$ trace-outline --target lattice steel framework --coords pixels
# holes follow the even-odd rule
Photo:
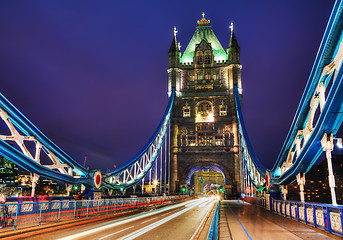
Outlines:
[[[98,170],[89,171],[75,161],[58,147],[39,130],[16,108],[0,93],[0,124],[1,128],[0,137],[0,151],[2,155],[17,164],[31,173],[35,173],[31,177],[31,181],[36,182],[40,176],[67,183],[84,183],[85,185],[94,186],[94,175],[99,175]],[[43,164],[43,157],[45,162],[49,159],[49,163]]]
[[[175,93],[175,89],[173,89],[169,98],[168,106],[160,123],[156,131],[146,146],[132,159],[124,165],[119,168],[112,171],[106,173],[104,177],[105,180],[104,183],[106,187],[118,189],[123,188],[128,188],[138,183],[142,180],[152,167],[155,163],[157,157],[162,145],[163,141],[166,141],[165,137],[169,125],[169,121],[172,109]]]
[[[267,172],[256,156],[250,143],[244,124],[240,107],[237,86],[235,89],[236,109],[239,120],[240,138],[242,148],[244,168],[249,179],[256,187],[269,186],[273,184],[285,186],[292,182],[296,179],[300,185],[304,184],[304,178],[302,174],[307,172],[311,168],[323,151],[327,153],[327,158],[331,158],[331,153],[335,136],[343,121],[343,70],[342,66],[343,54],[343,15],[342,17],[343,4],[343,0],[338,0],[335,4],[309,78],[294,119],[288,134],[274,167]]]

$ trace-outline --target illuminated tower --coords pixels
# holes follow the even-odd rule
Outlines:
[[[229,45],[226,51],[221,45],[211,28],[210,21],[205,19],[203,14],[202,20],[198,21],[196,30],[184,52],[180,52],[180,48],[176,36],[177,31],[174,27],[174,35],[169,52],[169,67],[168,71],[169,77],[168,92],[173,88],[177,89],[171,118],[170,145],[171,176],[170,189],[171,193],[178,193],[186,187],[187,191],[196,190],[196,194],[200,193],[200,189],[204,189],[211,184],[217,183],[224,189],[227,196],[241,194],[241,163],[236,110],[233,92],[234,85],[238,85],[238,90],[241,95],[242,93],[240,55],[240,48],[234,33],[233,24],[231,24],[231,35]]]

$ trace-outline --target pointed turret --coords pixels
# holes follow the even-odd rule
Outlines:
[[[178,66],[178,65],[180,61],[180,51],[178,43],[176,37],[177,31],[175,27],[174,28],[174,34],[171,46],[170,47],[168,54],[169,56],[169,68]]]
[[[177,31],[175,27],[174,28],[174,35],[171,46],[168,53],[174,52],[178,52],[179,50],[177,41],[176,36]]]
[[[240,48],[238,44],[238,42],[236,38],[234,33],[234,29],[233,22],[231,22],[231,26],[230,27],[231,31],[231,35],[229,45],[227,49],[228,57],[229,61],[232,63],[240,64]]]
[[[174,28],[174,34],[171,46],[168,53],[169,57],[169,67],[168,71],[169,79],[168,89],[169,93],[174,87],[176,89],[177,93],[181,90],[181,83],[180,85],[181,80],[181,76],[180,61],[180,48],[176,38],[177,31],[175,27]]]

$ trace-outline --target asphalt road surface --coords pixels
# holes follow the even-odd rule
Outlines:
[[[29,235],[22,235],[18,234],[15,239],[49,240],[47,239],[70,240],[75,239],[108,240],[114,239],[121,240],[139,239],[154,240],[173,240],[206,239],[210,223],[211,217],[206,223],[206,220],[214,208],[217,200],[210,198],[200,198],[169,206],[129,216],[114,220],[110,220],[99,222],[86,223],[78,226],[68,225],[62,228],[52,230],[48,232],[40,231],[34,232]],[[198,232],[201,232],[200,238],[196,237]],[[202,231],[200,231],[205,222],[206,224]]]

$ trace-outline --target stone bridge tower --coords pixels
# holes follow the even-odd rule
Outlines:
[[[176,29],[174,29],[174,35],[169,52],[169,67],[168,71],[169,77],[168,92],[173,88],[177,89],[170,124],[170,174],[170,193],[180,193],[184,188],[198,195],[210,184],[217,184],[225,190],[226,196],[236,196],[242,192],[241,167],[241,158],[235,102],[233,93],[234,85],[238,86],[239,93],[242,94],[240,54],[240,49],[233,30],[233,25],[231,25],[231,37],[227,50],[223,48],[211,28],[210,21],[205,19],[203,14],[202,20],[198,20],[196,30],[183,54],[180,50],[176,37]]]

